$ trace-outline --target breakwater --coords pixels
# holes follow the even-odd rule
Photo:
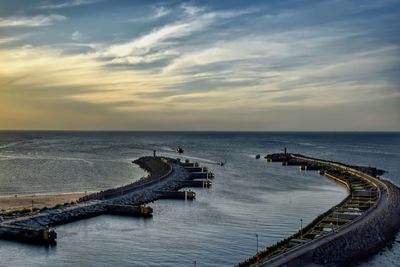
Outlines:
[[[57,236],[55,231],[52,227],[74,221],[104,214],[110,214],[149,217],[152,213],[152,208],[145,205],[158,199],[178,199],[193,200],[195,197],[195,192],[189,191],[177,191],[180,189],[193,183],[197,184],[199,183],[208,185],[212,184],[207,180],[194,180],[198,178],[193,176],[193,167],[198,167],[198,163],[192,163],[188,161],[183,162],[171,158],[161,157],[141,157],[133,162],[148,172],[148,176],[127,185],[91,194],[81,198],[75,203],[67,203],[50,208],[28,213],[18,214],[3,218],[0,222],[0,238],[32,243],[43,244],[55,244]],[[206,177],[213,176],[207,169],[201,168],[199,174],[204,172]]]
[[[340,203],[319,216],[306,226],[291,236],[261,251],[256,255],[236,265],[239,266],[299,266],[311,263],[324,264],[332,264],[340,266],[345,266],[366,258],[375,253],[392,241],[395,234],[400,228],[400,190],[390,182],[378,178],[375,176],[384,172],[375,168],[360,166],[352,166],[336,162],[307,157],[299,154],[280,153],[265,156],[268,162],[281,162],[285,166],[297,166],[302,170],[315,170],[348,189],[348,196]]]

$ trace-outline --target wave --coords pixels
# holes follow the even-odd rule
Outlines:
[[[68,161],[81,161],[86,163],[91,167],[93,166],[93,162],[90,160],[81,158],[67,157],[53,157],[37,156],[17,155],[1,155],[0,153],[0,161],[9,160],[21,159],[32,160],[49,160]]]
[[[220,161],[217,161],[204,158],[199,157],[195,157],[187,155],[179,155],[175,153],[163,153],[163,154],[171,157],[174,158],[189,159],[194,160],[205,163],[216,164],[220,163]]]
[[[23,141],[19,141],[17,142],[13,142],[2,145],[0,145],[0,149],[2,149],[12,147],[16,145],[25,142]]]

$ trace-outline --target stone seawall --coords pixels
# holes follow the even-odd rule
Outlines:
[[[87,205],[75,206],[57,209],[51,209],[39,215],[25,218],[20,218],[13,223],[13,225],[24,227],[37,228],[48,227],[52,227],[58,225],[83,219],[88,218],[94,217],[106,213],[106,205],[94,205]]]
[[[394,185],[385,180],[388,189],[387,196],[387,200],[379,207],[372,211],[357,223],[357,227],[343,234],[316,248],[312,253],[312,262],[320,264],[333,263],[340,265],[348,265],[356,261],[364,259],[377,252],[393,240],[393,238],[400,228],[400,190]]]
[[[132,162],[143,169],[149,173],[149,175],[140,179],[139,180],[127,185],[115,188],[108,189],[103,191],[97,192],[81,198],[77,202],[83,202],[93,200],[102,200],[116,198],[120,196],[130,192],[157,182],[163,178],[168,176],[172,171],[171,165],[157,157],[142,157]]]
[[[297,154],[272,154],[265,157],[269,161],[276,162],[282,161],[282,165],[288,166],[293,165],[300,165],[302,170],[306,170],[307,166],[311,166],[321,174],[338,182],[349,190],[349,196],[339,204],[322,214],[299,232],[263,250],[256,255],[238,264],[237,266],[303,266],[311,263],[341,266],[349,266],[372,255],[393,241],[395,235],[400,229],[400,189],[390,182],[375,177],[377,168],[352,166],[336,162],[307,157]]]
[[[332,233],[322,237],[315,242],[307,243],[305,252],[298,253],[295,249],[266,262],[260,263],[254,266],[276,266],[295,267],[307,265],[311,263],[323,265],[336,266],[351,266],[355,263],[364,260],[378,252],[393,241],[395,235],[400,229],[400,189],[388,181],[384,181],[388,188],[389,198],[382,203],[380,207],[371,211],[362,218],[345,229],[336,233]]]

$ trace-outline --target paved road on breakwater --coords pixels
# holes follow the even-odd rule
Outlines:
[[[353,221],[341,227],[338,232],[332,232],[314,239],[302,245],[293,248],[286,252],[269,259],[263,261],[253,266],[293,266],[312,261],[312,255],[315,250],[333,241],[344,237],[350,233],[359,229],[361,224],[366,221],[372,220],[382,212],[390,205],[390,201],[396,201],[391,199],[390,198],[390,190],[385,182],[357,170],[341,164],[317,159],[301,156],[292,155],[293,158],[315,162],[328,165],[340,169],[345,170],[376,185],[378,189],[378,199],[375,206]]]

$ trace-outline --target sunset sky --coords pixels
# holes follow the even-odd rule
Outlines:
[[[147,1],[77,0],[65,1],[0,0],[0,129],[65,130],[213,130],[270,131],[293,130],[360,131],[400,131],[400,1],[357,1],[343,0],[321,1],[280,0],[250,1]]]

